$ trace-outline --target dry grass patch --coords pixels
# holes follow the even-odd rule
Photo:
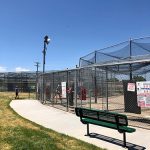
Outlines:
[[[101,149],[95,146],[76,139],[56,132],[49,129],[43,127],[27,120],[23,118],[18,115],[10,108],[9,104],[11,101],[11,99],[14,99],[14,93],[8,93],[4,92],[6,93],[0,93],[0,145],[0,150],[52,150],[101,150]],[[21,93],[20,96],[21,99],[26,98],[28,99],[28,93]],[[29,95],[33,97],[35,96],[33,95]]]

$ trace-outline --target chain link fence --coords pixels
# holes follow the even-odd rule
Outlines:
[[[134,107],[135,103],[131,103],[127,104],[125,96],[126,93],[124,83],[125,82],[129,81],[130,77],[130,71],[126,74],[121,73],[112,71],[107,68],[97,67],[89,67],[85,68],[79,68],[71,70],[67,70],[44,74],[39,76],[39,81],[38,86],[39,88],[38,93],[40,102],[45,102],[46,104],[65,111],[74,112],[74,107],[82,107],[98,109],[102,110],[111,111],[122,113],[127,115],[129,119],[129,124],[133,126],[141,127],[143,128],[150,129],[150,108],[141,108],[140,113],[127,111],[126,108],[131,106],[131,110]],[[132,101],[132,96],[127,98]],[[65,82],[65,91],[63,87]],[[132,75],[134,76],[134,71]],[[66,95],[64,97],[64,92]]]

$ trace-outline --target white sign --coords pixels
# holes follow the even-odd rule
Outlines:
[[[141,82],[136,82],[137,88],[137,98],[138,106],[141,107],[150,107],[150,81],[145,81]]]
[[[128,83],[127,90],[128,91],[135,92],[135,83]]]
[[[66,98],[66,82],[61,82],[62,92],[62,98]]]

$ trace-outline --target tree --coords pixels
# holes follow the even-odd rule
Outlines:
[[[146,81],[146,79],[142,76],[137,76],[139,75],[133,77],[134,82],[135,81]]]
[[[114,77],[115,78],[111,78],[107,80],[110,82],[115,82],[120,81],[118,79]]]

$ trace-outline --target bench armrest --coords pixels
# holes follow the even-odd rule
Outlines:
[[[79,117],[80,117],[80,110],[79,112],[80,108],[78,107],[76,107],[75,110],[76,115]]]
[[[123,115],[117,114],[115,117],[118,131],[120,132],[124,132],[120,129],[120,126],[128,126],[128,121],[127,116]]]

